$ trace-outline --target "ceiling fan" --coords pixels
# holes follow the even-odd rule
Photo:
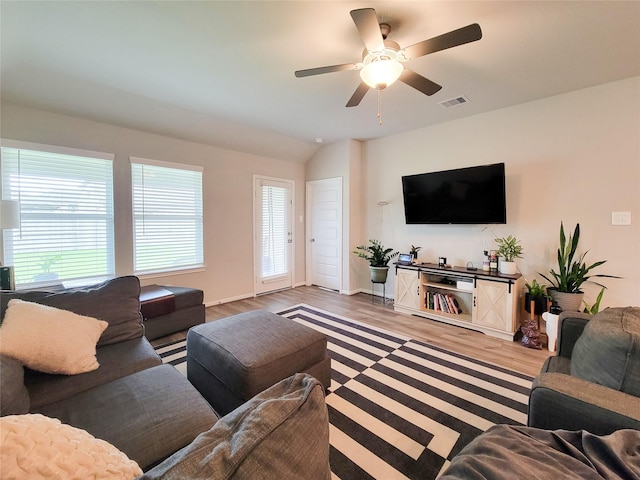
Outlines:
[[[363,53],[362,62],[314,68],[296,71],[295,76],[299,78],[315,75],[340,71],[355,70],[359,71],[362,81],[347,103],[345,107],[353,107],[358,105],[370,88],[382,90],[398,80],[412,87],[429,96],[439,91],[442,87],[436,83],[401,65],[412,59],[443,50],[482,39],[482,32],[479,24],[472,24],[412,45],[403,49],[395,42],[386,39],[392,27],[385,23],[379,23],[375,10],[371,8],[351,10],[350,14],[366,47]]]

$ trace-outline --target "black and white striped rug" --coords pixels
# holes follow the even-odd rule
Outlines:
[[[448,464],[450,459],[479,434],[497,423],[526,424],[528,396],[532,381],[530,377],[369,325],[302,304],[277,313],[327,334],[329,353],[332,359],[332,385],[326,398],[330,421],[331,465],[334,479],[348,480],[363,479],[434,479]],[[172,363],[186,375],[185,341],[157,348],[165,363]]]

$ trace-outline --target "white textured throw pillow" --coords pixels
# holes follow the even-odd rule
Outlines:
[[[0,328],[0,353],[16,359],[31,369],[48,373],[72,375],[92,371],[99,367],[96,357],[96,344],[102,333],[107,327],[108,323],[91,317],[79,315],[69,311],[12,298],[8,304],[3,322]]]
[[[84,480],[88,479],[131,480],[143,473],[137,463],[106,441],[97,439],[85,431],[62,423],[57,419],[51,418],[38,414],[12,415],[0,418],[0,479],[28,479],[32,480],[47,479]]]

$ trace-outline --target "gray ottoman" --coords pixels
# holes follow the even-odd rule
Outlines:
[[[327,340],[325,335],[313,329],[267,311],[260,310],[240,314],[193,327],[187,333],[187,377],[220,415],[225,415],[262,391],[283,379],[300,372],[308,373],[318,379],[326,389],[330,386],[330,359],[327,353]]]

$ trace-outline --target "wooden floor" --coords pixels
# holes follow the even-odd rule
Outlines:
[[[343,316],[389,330],[404,334],[413,338],[532,376],[537,375],[545,359],[552,354],[547,349],[536,350],[523,347],[519,342],[511,342],[494,338],[481,333],[422,318],[395,312],[390,302],[383,305],[381,297],[373,297],[367,294],[345,295],[310,286],[304,286],[279,292],[209,307],[206,310],[206,322],[212,321],[242,312],[258,309],[262,309],[274,312],[298,304],[302,303]],[[153,341],[154,346],[185,338],[187,332],[182,332]]]

